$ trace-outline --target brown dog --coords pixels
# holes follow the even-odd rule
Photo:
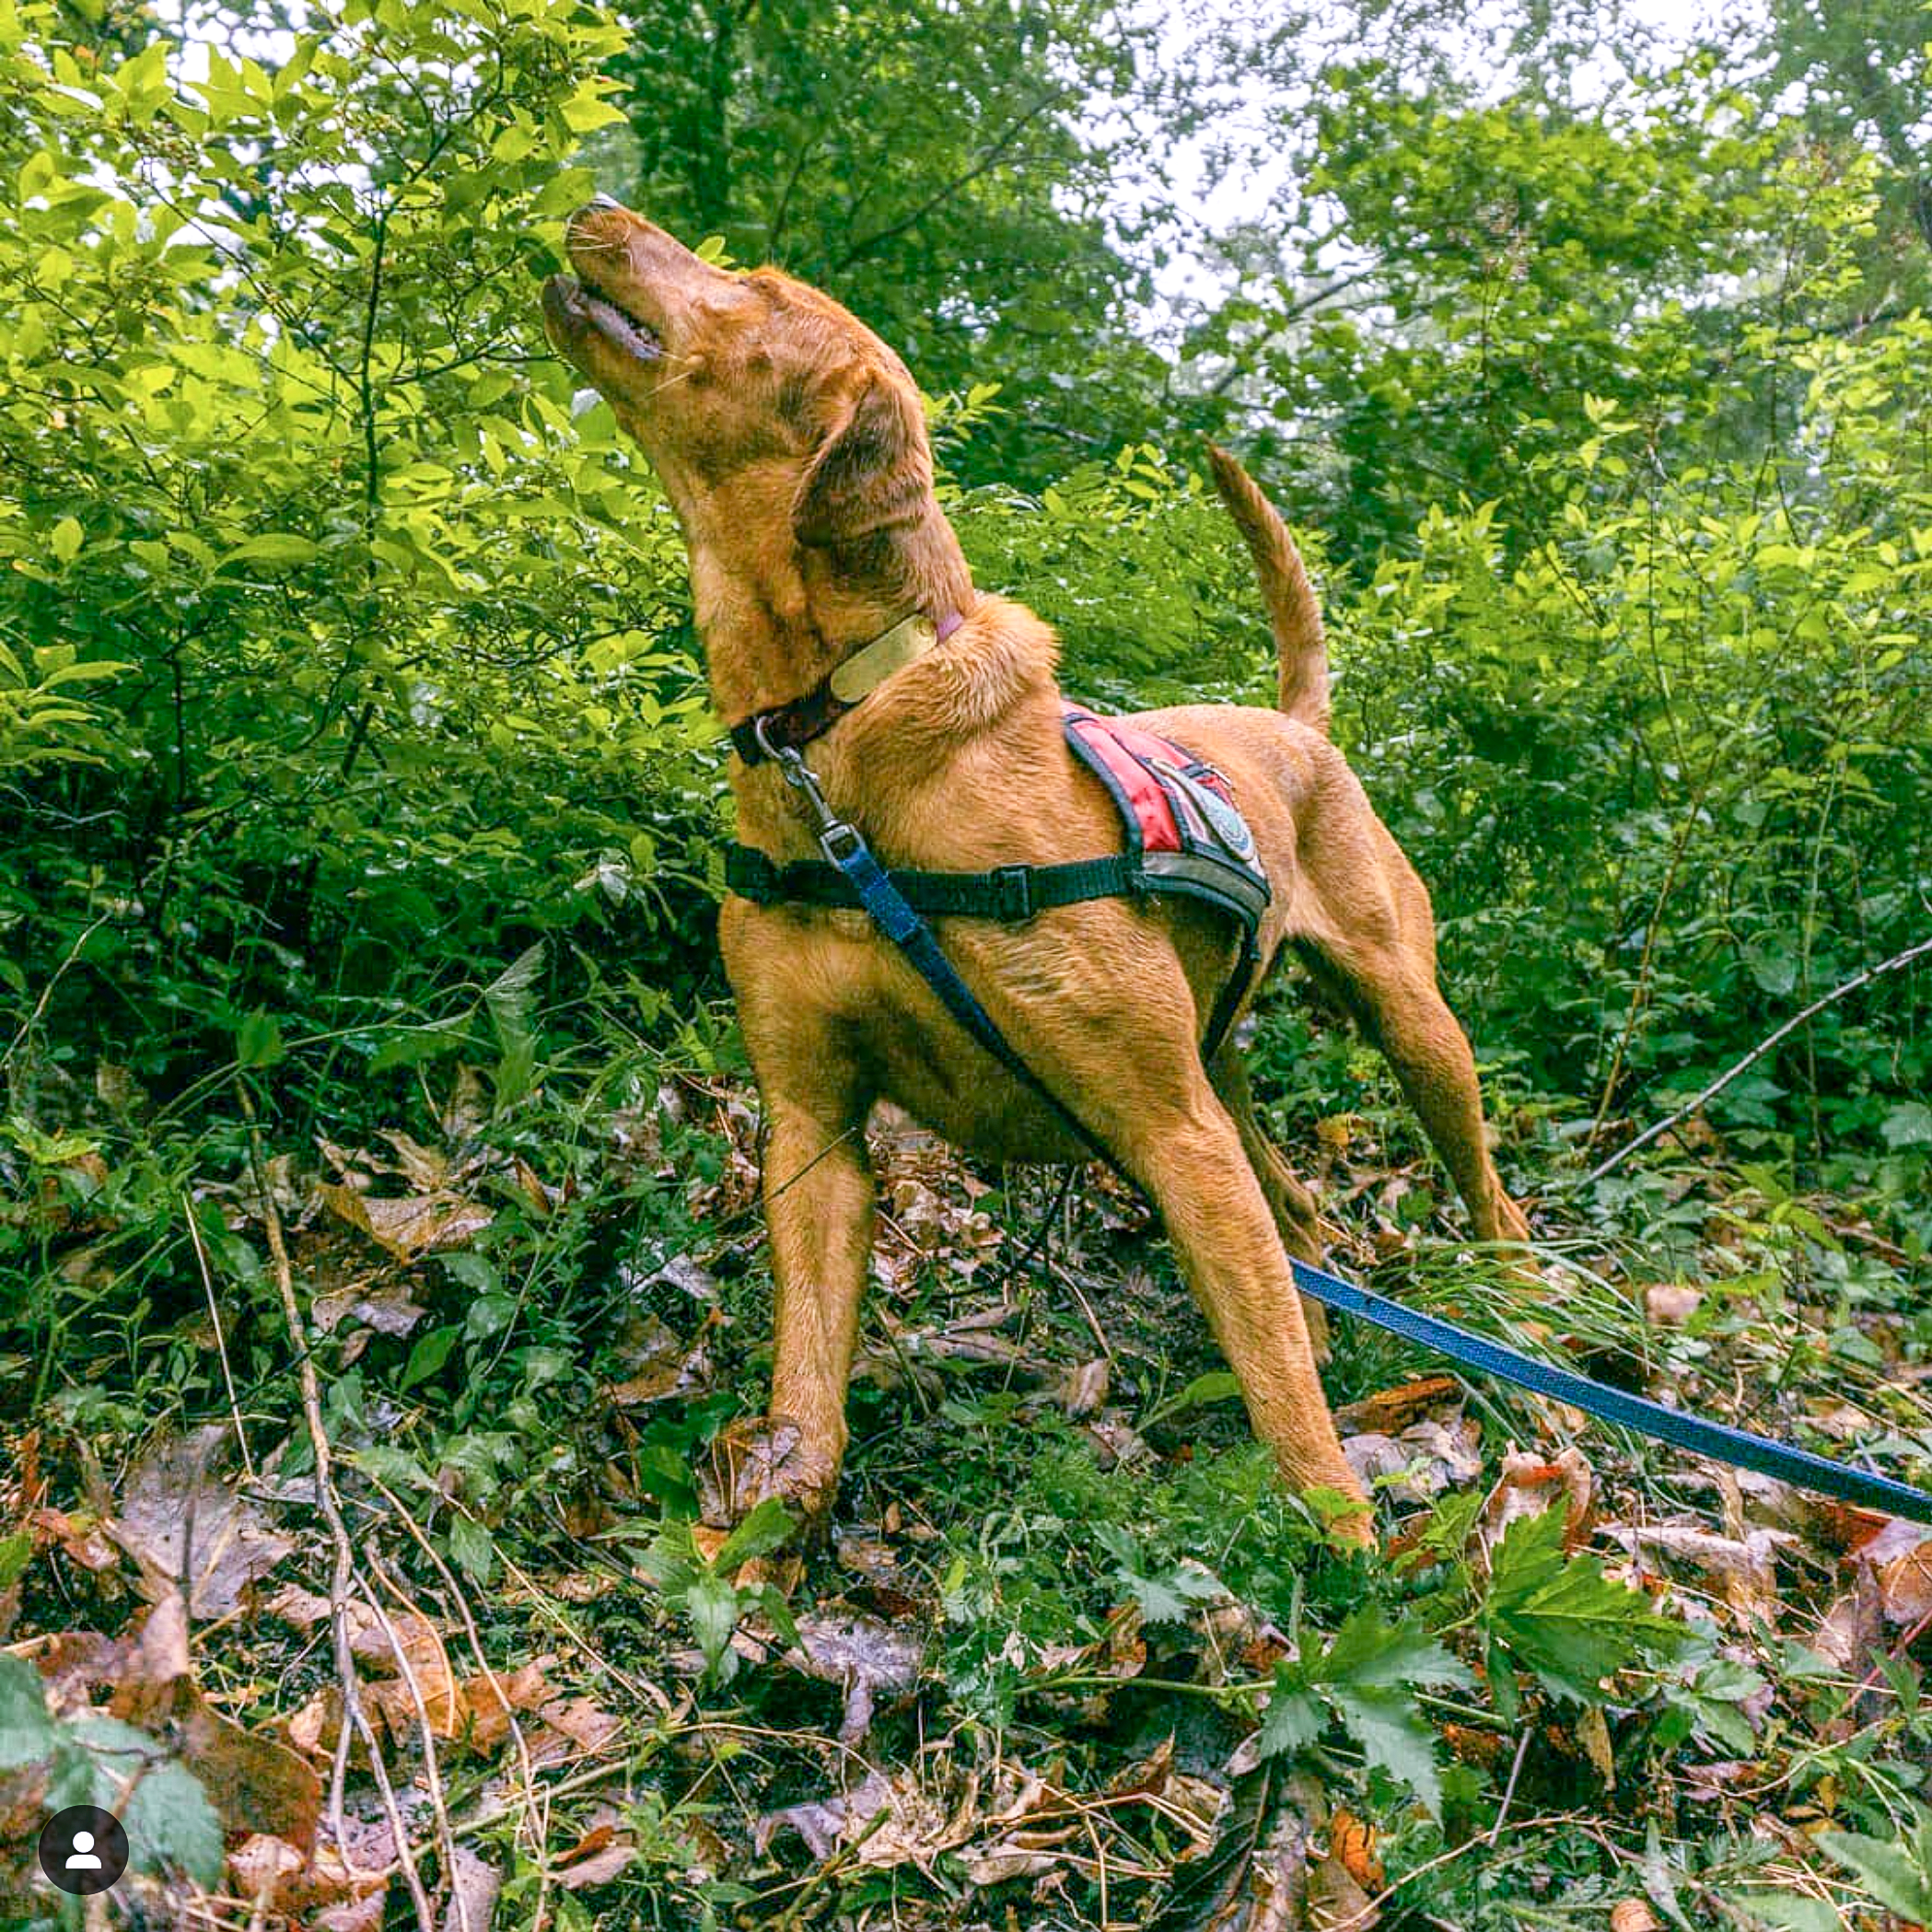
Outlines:
[[[1117,852],[1123,836],[1113,803],[1064,742],[1053,632],[1020,605],[979,593],[937,501],[919,394],[899,357],[834,301],[777,272],[726,273],[616,204],[599,201],[572,218],[567,247],[576,274],[545,285],[545,328],[554,346],[598,388],[654,464],[682,526],[715,703],[732,724],[794,704],[847,666],[843,702],[816,711],[809,760],[827,797],[888,866],[972,872]],[[1242,1391],[1254,1426],[1290,1484],[1362,1495],[1340,1449],[1284,1249],[1319,1259],[1316,1205],[1258,1126],[1243,1068],[1231,1048],[1204,1067],[1197,1042],[1235,956],[1228,919],[1190,901],[1109,899],[1057,907],[1017,926],[959,916],[935,922],[943,948],[1009,1040],[1152,1197]],[[771,1422],[740,1440],[739,1503],[776,1492],[821,1518],[835,1494],[875,1204],[863,1124],[882,1095],[975,1156],[996,1161],[1079,1161],[1088,1154],[1049,1108],[949,1018],[925,983],[857,911],[728,900],[720,941],[765,1109],[764,1191],[777,1295]],[[1214,452],[1215,478],[1257,562],[1281,658],[1281,709],[1185,706],[1136,718],[1227,774],[1274,888],[1260,937],[1265,959],[1291,941],[1387,1053],[1485,1240],[1528,1238],[1488,1155],[1472,1052],[1437,987],[1430,900],[1327,735],[1327,667],[1321,621],[1299,560],[1278,518],[1232,458]],[[782,863],[816,856],[813,819],[774,763],[731,767],[739,839]],[[1366,1538],[1367,1506],[1344,1529]]]

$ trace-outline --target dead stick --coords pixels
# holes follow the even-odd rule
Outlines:
[[[457,1880],[455,1870],[456,1849],[434,1741],[434,1725],[421,1684],[394,1624],[367,1580],[358,1577],[362,1596],[386,1634],[413,1707],[422,1735],[425,1775],[432,1813],[437,1827],[439,1851],[443,1859],[459,1932],[473,1932],[467,1896]],[[422,1615],[398,1589],[398,1597],[417,1617]],[[454,1715],[454,1684],[448,1697],[451,1719]],[[380,1575],[380,1564],[371,1565]]]
[[[345,1861],[351,1863],[342,1812],[350,1724],[365,1741],[422,1932],[436,1932],[434,1912],[409,1847],[408,1833],[373,1731],[362,1706],[347,1616],[358,1579],[355,1549],[333,1490],[331,1448],[321,1415],[319,1383],[306,1327],[294,1291],[292,1273],[279,1217],[269,1185],[254,1105],[244,1080],[235,1084],[246,1122],[251,1174],[260,1200],[278,1292],[297,1364],[299,1391],[313,1460],[317,1506],[329,1529],[335,1558],[331,1584],[332,1636],[346,1717],[337,1741],[331,1798],[332,1823]]]
[[[1858,973],[1811,1003],[1760,1042],[1683,1107],[1616,1151],[1584,1178],[1587,1185],[1609,1174],[1635,1153],[1684,1122],[1793,1032],[1820,1012],[1869,983],[1908,966],[1932,951],[1932,938],[1927,938]]]
[[[487,1657],[473,1615],[450,1569],[393,1493],[377,1478],[369,1478],[375,1488],[390,1505],[398,1519],[439,1574],[454,1603],[478,1666],[505,1718],[518,1755],[528,1807],[525,1833],[540,1873],[540,1889],[532,1923],[542,1925],[549,1878],[547,1849],[548,1810],[541,1800],[529,1741]],[[378,1577],[400,1597],[398,1587],[378,1564],[375,1565]]]
[[[184,1216],[198,1263],[215,1337],[219,1360],[247,1479],[251,1484],[257,1480],[232,1376],[210,1264],[195,1217],[192,1195],[184,1186],[181,1195]]]

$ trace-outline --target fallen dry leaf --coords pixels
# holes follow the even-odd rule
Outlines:
[[[637,1857],[637,1848],[630,1843],[612,1843],[576,1863],[555,1868],[553,1873],[555,1882],[564,1890],[573,1891],[608,1883],[620,1875]]]
[[[925,1866],[951,1845],[945,1810],[922,1791],[907,1772],[890,1778],[870,1769],[854,1788],[821,1799],[805,1801],[760,1816],[753,1828],[753,1845],[762,1853],[783,1829],[796,1832],[815,1859],[823,1859],[842,1845],[855,1844],[852,1857],[855,1865],[888,1867],[908,1862]]]
[[[1384,1889],[1386,1875],[1376,1851],[1377,1834],[1372,1824],[1358,1819],[1346,1810],[1337,1810],[1331,1817],[1329,1826],[1331,1855],[1339,1860],[1357,1884],[1373,1892]]]
[[[1512,1450],[1504,1455],[1501,1474],[1484,1502],[1473,1533],[1473,1552],[1480,1572],[1487,1574],[1492,1551],[1511,1523],[1524,1517],[1541,1516],[1560,1501],[1567,1504],[1565,1550],[1574,1553],[1589,1535],[1595,1484],[1594,1473],[1579,1449],[1570,1446],[1550,1459]]]
[[[445,1912],[441,1932],[489,1932],[505,1877],[496,1868],[460,1842],[454,1846],[453,1870],[449,1873],[450,1897]]]
[[[1346,1437],[1343,1451],[1364,1486],[1379,1482],[1386,1493],[1401,1500],[1425,1503],[1448,1489],[1470,1484],[1481,1474],[1480,1429],[1473,1418],[1457,1417],[1448,1424],[1427,1419],[1412,1424],[1397,1438],[1372,1431]]]
[[[1888,1622],[1899,1625],[1917,1624],[1932,1615],[1932,1540],[1915,1529],[1921,1539],[1894,1555],[1876,1554],[1881,1545],[1875,1541],[1866,1556],[1875,1569],[1882,1612]]]
[[[343,1321],[352,1320],[383,1335],[406,1336],[428,1315],[429,1310],[412,1300],[406,1283],[390,1282],[378,1285],[364,1283],[318,1295],[311,1305],[310,1322],[320,1333],[332,1333]]]
[[[1810,1647],[1831,1663],[1843,1670],[1864,1672],[1882,1644],[1884,1624],[1880,1593],[1871,1565],[1861,1565],[1853,1589],[1826,1610],[1810,1641]]]
[[[1698,1309],[1704,1298],[1701,1289],[1680,1284],[1653,1284],[1645,1289],[1645,1307],[1650,1321],[1658,1326],[1682,1326]]]
[[[27,1526],[37,1548],[57,1547],[80,1566],[97,1574],[113,1567],[121,1561],[120,1553],[107,1537],[99,1519],[87,1512],[68,1512],[43,1507],[29,1512]]]
[[[875,1617],[821,1614],[797,1619],[799,1644],[786,1650],[780,1661],[805,1675],[838,1685],[844,1691],[845,1705],[838,1735],[842,1744],[854,1745],[867,1733],[878,1697],[905,1695],[916,1688],[925,1651],[924,1638],[915,1631],[894,1627]]]
[[[1104,1407],[1110,1391],[1111,1364],[1102,1356],[1069,1368],[1054,1390],[1052,1400],[1070,1417],[1078,1419],[1095,1414]]]
[[[351,1815],[343,1819],[344,1843],[337,1844],[325,1828],[319,1833],[312,1857],[270,1833],[251,1833],[227,1854],[236,1893],[252,1905],[259,1900],[262,1912],[280,1914],[285,1923],[317,1932],[379,1932],[390,1884],[385,1871],[395,1860],[394,1842],[385,1823],[362,1821]]]
[[[197,1622],[225,1617],[239,1609],[245,1590],[295,1550],[295,1541],[268,1528],[262,1511],[235,1493],[212,1472],[224,1461],[232,1438],[227,1425],[209,1425],[184,1437],[160,1439],[125,1481],[115,1516],[103,1524],[104,1531],[140,1565],[145,1591],[152,1597],[185,1585],[189,1611]]]
[[[620,1352],[634,1372],[607,1389],[606,1397],[618,1407],[644,1406],[669,1399],[687,1400],[710,1389],[715,1372],[704,1339],[713,1324],[708,1321],[690,1344],[683,1343],[663,1321],[653,1316],[636,1325],[625,1337]]]
[[[462,1196],[446,1193],[403,1197],[377,1197],[359,1193],[350,1185],[324,1183],[318,1190],[319,1198],[340,1217],[361,1231],[398,1260],[409,1263],[424,1255],[460,1248],[494,1221],[494,1211]]]
[[[1742,1538],[1728,1538],[1691,1524],[1604,1525],[1600,1532],[1636,1557],[1647,1552],[1685,1563],[1716,1583],[1728,1605],[1740,1616],[1768,1625],[1775,1624],[1785,1608],[1776,1585],[1775,1554],[1779,1546],[1798,1542],[1789,1532],[1760,1529],[1747,1530]]]
[[[134,1628],[116,1641],[92,1633],[68,1633],[38,1640],[17,1649],[41,1675],[52,1707],[68,1718],[94,1712],[99,1691],[108,1690],[107,1716],[167,1738],[173,1752],[196,1775],[227,1833],[272,1833],[304,1853],[314,1844],[321,1785],[311,1768],[275,1740],[246,1729],[210,1706],[195,1681],[190,1649],[188,1612],[179,1591],[170,1590],[151,1607]]]
[[[1434,1407],[1460,1403],[1462,1387],[1455,1377],[1445,1374],[1424,1377],[1376,1393],[1334,1411],[1337,1427],[1344,1435],[1361,1432],[1393,1436],[1423,1417]]]

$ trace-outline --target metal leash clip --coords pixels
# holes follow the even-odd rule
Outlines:
[[[855,853],[864,849],[864,841],[855,827],[840,820],[830,807],[802,753],[795,747],[774,745],[768,735],[767,719],[759,717],[752,728],[760,747],[776,766],[785,783],[803,794],[818,821],[818,842],[828,861],[840,867]]]

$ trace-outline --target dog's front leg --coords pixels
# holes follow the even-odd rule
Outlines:
[[[803,1514],[807,1532],[820,1530],[832,1507],[847,1435],[844,1409],[874,1226],[874,1183],[865,1142],[863,1108],[811,1105],[766,1090],[767,1124],[762,1178],[775,1294],[773,1384],[769,1414],[762,1424],[735,1426],[721,1437],[716,1460],[733,1513],[740,1516],[767,1496],[777,1496]]]

